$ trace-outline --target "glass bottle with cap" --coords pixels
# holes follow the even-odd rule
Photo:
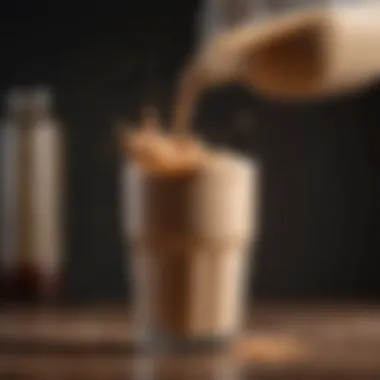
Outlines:
[[[61,266],[63,255],[63,202],[64,190],[63,131],[52,112],[52,96],[46,88],[33,88],[25,90],[14,90],[9,93],[5,109],[5,118],[1,130],[1,149],[2,154],[0,175],[3,185],[1,196],[1,236],[0,267],[6,296],[24,300],[53,300],[57,296],[61,281]]]

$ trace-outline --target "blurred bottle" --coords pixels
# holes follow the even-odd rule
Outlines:
[[[52,96],[46,89],[38,88],[29,90],[14,90],[9,93],[5,104],[4,119],[1,127],[0,150],[1,157],[0,161],[1,199],[0,230],[1,234],[0,269],[5,298],[29,301],[51,301],[57,298],[61,281],[61,267],[63,248],[63,193],[64,189],[63,172],[63,137],[62,130],[52,114]]]

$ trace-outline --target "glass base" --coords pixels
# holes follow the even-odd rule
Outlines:
[[[181,337],[163,334],[145,334],[142,336],[138,337],[136,343],[139,349],[151,351],[177,352],[181,354],[185,352],[214,351],[222,350],[226,348],[236,340],[236,336],[232,334],[230,335],[198,336],[193,337],[189,336]]]

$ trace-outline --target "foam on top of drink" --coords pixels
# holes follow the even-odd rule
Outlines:
[[[202,141],[190,134],[184,135],[179,135],[172,132],[166,132],[162,131],[156,117],[150,116],[145,116],[142,128],[127,134],[125,142],[125,146],[127,153],[133,161],[145,171],[151,174],[166,175],[174,175],[197,171],[203,169],[216,172],[221,171],[226,173],[242,170],[250,170],[251,164],[249,158],[227,150],[216,149],[208,146]]]
[[[137,131],[128,133],[126,140],[126,146],[129,156],[145,170],[154,174],[175,174],[199,169],[201,165],[205,162],[209,154],[208,150],[201,141],[191,136],[178,136],[172,133],[162,131],[159,125],[156,117],[152,117],[152,114],[144,117],[143,128]]]
[[[211,168],[216,171],[218,170],[229,171],[243,170],[246,169],[250,170],[251,166],[251,160],[247,157],[241,154],[227,150],[218,149],[214,149],[209,155],[208,160],[204,162],[204,166]]]

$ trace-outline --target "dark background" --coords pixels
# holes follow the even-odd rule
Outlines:
[[[0,20],[1,59],[0,88],[2,95],[14,84],[49,84],[55,89],[58,113],[65,123],[67,147],[69,157],[68,228],[65,296],[74,299],[120,299],[128,294],[128,279],[123,276],[128,256],[124,255],[119,218],[119,188],[118,177],[120,165],[115,129],[116,123],[120,118],[137,121],[142,105],[152,104],[160,109],[165,120],[170,116],[170,105],[177,75],[194,46],[195,28],[195,15],[199,2],[194,0],[168,1],[47,2],[19,0],[1,5]],[[206,94],[199,108],[197,126],[209,141],[230,146],[258,157],[263,167],[263,182],[262,235],[255,250],[255,277],[252,282],[255,295],[262,298],[375,298],[380,295],[380,282],[377,269],[379,213],[379,162],[380,88],[375,86],[362,93],[318,104],[288,105],[265,101],[239,88],[221,88]]]

